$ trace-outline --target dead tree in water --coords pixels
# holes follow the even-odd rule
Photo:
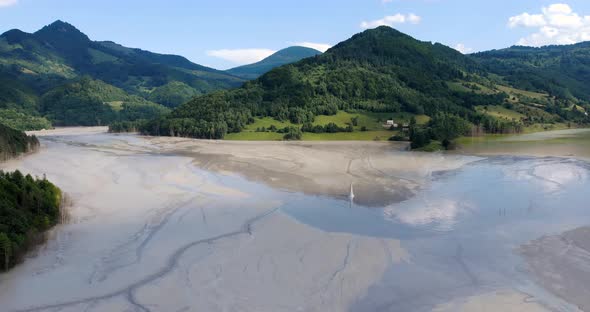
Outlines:
[[[2,252],[4,256],[4,267],[3,265],[4,270],[8,270],[10,262],[10,258],[12,253],[12,249],[11,242],[7,235],[4,233],[0,233],[0,252]]]

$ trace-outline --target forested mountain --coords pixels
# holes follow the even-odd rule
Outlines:
[[[276,68],[257,79],[246,83],[239,89],[217,92],[196,98],[173,111],[168,117],[155,120],[144,126],[144,132],[152,134],[187,136],[206,138],[223,138],[227,132],[239,132],[256,117],[271,117],[280,121],[284,120],[303,125],[312,122],[317,115],[333,115],[339,111],[358,112],[406,112],[433,117],[441,115],[450,116],[434,120],[430,126],[441,128],[443,123],[463,120],[474,127],[491,132],[520,131],[525,123],[562,121],[567,119],[588,121],[583,112],[588,103],[573,99],[573,103],[581,104],[580,109],[570,110],[573,104],[570,100],[544,93],[529,93],[513,87],[511,80],[490,74],[478,58],[467,56],[441,44],[419,41],[390,27],[379,27],[356,35],[318,56]],[[522,118],[504,118],[489,114],[483,109],[505,107],[521,112]],[[454,128],[469,129],[462,124]],[[428,136],[435,137],[429,129]]]
[[[57,21],[32,34],[16,30],[12,30],[0,35],[0,63],[14,74],[33,82],[42,78],[43,82],[36,85],[42,89],[52,79],[67,79],[83,75],[87,75],[113,85],[131,93],[140,94],[174,81],[180,81],[190,86],[199,92],[207,92],[218,89],[239,86],[242,80],[220,71],[195,64],[180,56],[159,54],[125,47],[112,42],[93,42],[84,34],[70,24],[61,21]]]
[[[137,49],[128,48],[112,42],[94,42],[73,26],[59,20],[34,33],[26,33],[19,30],[10,30],[0,36],[0,121],[7,123],[16,128],[31,130],[46,128],[51,126],[46,117],[58,125],[92,125],[105,124],[114,119],[112,112],[97,103],[97,97],[103,97],[104,102],[122,102],[130,103],[122,109],[125,113],[127,108],[133,110],[132,115],[141,115],[142,118],[155,116],[144,114],[148,111],[159,112],[166,111],[161,107],[155,107],[150,101],[170,107],[175,107],[187,101],[193,96],[202,94],[216,90],[240,86],[244,80],[227,73],[195,64],[180,56],[159,54]],[[93,101],[76,103],[77,107],[65,106],[63,102],[57,103],[49,103],[49,99],[60,99],[55,95],[79,82],[82,77],[89,77],[93,80],[101,81],[103,87],[90,90],[77,90],[78,100],[91,99]],[[104,96],[98,93],[114,88],[118,90],[117,97],[104,100]],[[100,113],[92,120],[87,118],[93,113]],[[96,84],[83,83],[78,86],[96,86]],[[81,96],[81,93],[92,94],[94,96]],[[65,111],[59,112],[55,107],[61,107]],[[85,116],[74,116],[81,113]],[[139,109],[139,104],[145,106]],[[105,84],[112,86],[105,88]],[[124,118],[126,114],[119,114]]]
[[[259,62],[252,64],[242,66],[227,70],[229,74],[247,79],[255,79],[275,68],[284,65],[294,63],[303,59],[321,54],[321,52],[310,48],[298,46],[293,46],[281,50]]]
[[[138,96],[128,94],[121,89],[88,77],[83,77],[72,82],[67,83],[48,92],[41,98],[39,110],[43,115],[52,120],[55,126],[83,126],[106,125],[117,121],[126,120],[151,119],[165,114],[170,111],[161,105],[150,102]]]
[[[34,150],[38,148],[39,142],[37,138],[33,136],[28,136],[24,133],[20,131],[13,129],[2,124],[0,124],[0,162],[17,156],[23,153],[29,152]]]
[[[38,130],[51,127],[51,123],[46,119],[40,116],[38,112],[38,104],[39,98],[36,91],[17,79],[14,75],[0,72],[0,123],[19,130]]]
[[[187,102],[194,97],[202,94],[196,90],[185,83],[177,81],[173,81],[154,89],[147,98],[151,101],[157,103],[161,104],[167,107],[173,108]]]
[[[590,41],[577,44],[560,46],[549,46],[537,48],[532,47],[516,46],[505,49],[495,50],[473,54],[473,58],[485,66],[486,70],[499,75],[516,87],[527,90],[545,92],[560,98],[574,98],[590,100],[590,48]]]

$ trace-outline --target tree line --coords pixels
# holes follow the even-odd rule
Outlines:
[[[62,197],[60,189],[44,178],[34,178],[30,175],[24,176],[19,170],[11,173],[0,171],[0,269],[7,270],[19,262],[28,249],[38,241],[44,232],[59,222]]]

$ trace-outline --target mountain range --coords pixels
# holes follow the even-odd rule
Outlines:
[[[181,56],[160,54],[126,47],[110,41],[93,41],[75,27],[59,20],[33,33],[26,33],[16,29],[0,34],[0,122],[22,130],[41,129],[57,125],[99,125],[132,118],[150,118],[167,111],[163,106],[173,108],[197,96],[217,90],[239,87],[248,79],[256,77],[277,66],[297,61],[305,57],[320,53],[315,50],[299,47],[285,49],[258,63],[225,72],[193,63]],[[107,90],[111,91],[106,97],[101,93]],[[126,111],[133,106],[133,114]]]
[[[201,93],[223,88],[238,86],[244,81],[220,71],[193,63],[181,56],[159,54],[138,49],[128,48],[110,41],[93,41],[73,26],[61,21],[57,21],[31,34],[16,30],[10,30],[0,36],[0,57],[2,66],[25,79],[27,74],[46,79],[62,80],[84,75],[89,75],[134,94],[140,94],[162,86],[173,81],[180,81]],[[43,83],[38,87],[44,87]]]
[[[227,133],[238,133],[261,118],[267,117],[307,129],[313,128],[316,117],[344,112],[357,114],[370,113],[389,114],[402,113],[433,118],[441,114],[456,116],[483,131],[498,133],[517,131],[534,124],[588,123],[590,68],[590,43],[534,48],[516,46],[511,48],[466,55],[441,44],[417,40],[392,28],[384,26],[364,31],[338,44],[324,53],[303,47],[289,47],[257,63],[222,71],[195,64],[181,56],[160,54],[125,47],[110,41],[93,41],[73,26],[61,21],[56,21],[33,34],[11,29],[0,37],[0,122],[21,130],[46,128],[50,126],[105,125],[121,121],[152,119],[143,128],[145,133],[221,139]],[[342,124],[330,129],[361,130]]]

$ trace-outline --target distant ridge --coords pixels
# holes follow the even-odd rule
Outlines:
[[[298,46],[292,46],[279,51],[259,62],[252,64],[242,66],[227,70],[226,72],[235,76],[247,79],[255,79],[277,67],[297,62],[305,58],[311,57],[322,54],[320,51],[310,48]]]

